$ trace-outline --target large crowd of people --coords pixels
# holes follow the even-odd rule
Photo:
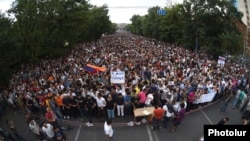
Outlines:
[[[210,102],[232,95],[234,102],[233,108],[242,108],[242,110],[249,118],[250,112],[249,103],[249,70],[227,59],[223,66],[218,64],[218,60],[215,60],[203,51],[194,52],[176,45],[164,43],[156,40],[128,34],[123,35],[111,35],[103,37],[98,41],[80,44],[67,55],[56,59],[45,58],[39,62],[34,64],[23,64],[12,76],[9,88],[1,91],[0,113],[3,113],[5,106],[2,105],[7,103],[11,109],[16,110],[21,109],[31,114],[44,116],[49,119],[54,115],[58,119],[70,120],[79,119],[83,121],[86,119],[89,126],[96,119],[102,121],[107,118],[111,119],[121,117],[133,117],[133,109],[148,106],[158,106],[163,107],[168,104],[165,109],[173,109],[174,112],[178,112],[181,104],[184,104],[187,112],[191,111]],[[111,72],[115,71],[125,71],[125,83],[119,84],[110,83]],[[87,64],[90,64],[105,68],[108,70],[92,73],[84,69]],[[196,102],[205,94],[216,93],[212,100],[202,103]],[[50,127],[49,123],[44,123],[43,128]],[[35,124],[32,118],[31,121],[33,126]],[[171,115],[170,113],[165,115]]]

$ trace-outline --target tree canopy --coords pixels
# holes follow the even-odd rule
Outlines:
[[[51,58],[60,56],[66,53],[73,48],[78,43],[97,40],[99,38],[104,34],[111,34],[115,32],[116,28],[115,24],[110,21],[108,14],[107,6],[104,5],[100,7],[92,5],[86,0],[16,0],[12,3],[12,7],[6,13],[12,16],[6,18],[5,13],[0,15],[0,51],[1,49],[0,74],[1,78],[3,78],[0,85],[2,86],[7,83],[9,75],[6,75],[6,72],[11,73],[14,69],[13,67],[17,64],[26,62],[29,63],[36,63],[40,58],[47,57],[51,57]]]
[[[233,4],[233,1],[229,2],[225,0],[188,0],[181,4],[177,4],[170,7],[165,7],[164,10],[166,10],[167,15],[157,15],[157,11],[161,7],[153,7],[148,10],[148,14],[143,16],[135,15],[131,18],[131,23],[128,27],[132,34],[137,34],[152,38],[158,39],[162,41],[179,45],[194,50],[202,48],[206,50],[214,56],[222,55],[227,54],[233,54],[242,53],[243,47],[243,34],[241,33],[236,25],[236,22],[240,22],[242,23],[241,19],[243,14],[236,9]]]

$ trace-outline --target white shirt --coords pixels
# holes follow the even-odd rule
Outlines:
[[[97,96],[96,98],[97,106],[100,107],[105,107],[106,105],[106,100],[102,97],[98,98]]]
[[[148,93],[147,98],[145,102],[146,105],[149,106],[151,105],[151,101],[154,99],[153,94],[149,94]]]
[[[40,130],[39,127],[33,119],[31,122],[30,120],[31,123],[33,121],[34,124],[29,123],[30,130],[34,133],[38,135],[40,134]]]
[[[42,130],[49,138],[53,138],[54,136],[53,126],[51,124],[47,124],[47,128],[43,126],[42,129]]]
[[[168,108],[166,104],[163,106],[163,110],[166,111],[167,111],[165,116],[168,117],[174,116],[173,115],[173,113],[170,113],[168,110]]]
[[[114,132],[111,125],[108,125],[106,121],[104,124],[104,130],[105,134],[109,136],[110,137],[114,136],[113,135],[113,131]]]

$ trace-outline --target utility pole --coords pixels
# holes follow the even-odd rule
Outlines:
[[[198,38],[199,40],[198,35],[198,15],[197,17],[198,3],[200,1],[197,0],[195,4],[196,4],[195,7],[195,22],[196,28],[195,26],[196,30],[195,37],[196,35],[195,39],[196,37],[195,41],[196,39],[195,44],[195,53],[199,52],[198,51],[198,45],[199,47]]]

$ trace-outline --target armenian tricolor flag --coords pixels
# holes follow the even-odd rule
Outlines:
[[[84,68],[84,70],[91,74],[99,73],[100,72],[105,72],[107,69],[103,67],[95,66],[96,65],[87,64]]]

